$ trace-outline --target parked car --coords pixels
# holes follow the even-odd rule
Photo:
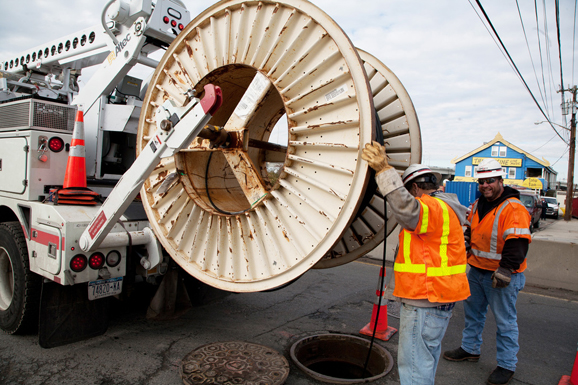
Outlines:
[[[534,228],[538,228],[542,211],[541,202],[537,194],[530,190],[519,190],[520,194],[520,199],[528,211],[531,217],[531,221],[530,230]]]
[[[547,205],[548,205],[546,213],[546,216],[551,217],[555,218],[553,219],[558,219],[559,213],[559,207],[560,205],[555,197],[551,197],[545,196],[541,198],[546,201]]]

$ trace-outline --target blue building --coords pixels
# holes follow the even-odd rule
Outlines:
[[[476,181],[474,172],[478,164],[485,158],[495,158],[501,165],[506,175],[504,178],[504,183],[518,185],[543,190],[554,189],[556,185],[557,172],[552,169],[549,162],[543,158],[541,160],[506,141],[499,132],[494,139],[480,147],[462,156],[451,160],[455,165],[455,176],[454,181],[464,181],[469,182]]]

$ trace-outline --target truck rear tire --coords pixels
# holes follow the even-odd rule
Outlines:
[[[31,272],[29,268],[28,252],[25,237],[19,222],[0,223],[0,329],[9,334],[21,334],[35,329],[38,324],[39,303],[41,290],[41,277]]]

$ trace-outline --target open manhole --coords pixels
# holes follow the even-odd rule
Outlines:
[[[285,357],[274,350],[262,345],[237,341],[215,343],[204,345],[192,351],[183,359],[181,367],[181,377],[186,385],[214,384],[229,385],[282,385],[289,375],[289,364]]]
[[[370,345],[368,340],[350,335],[324,334],[306,337],[294,343],[289,351],[292,359],[298,367],[311,377],[324,382],[338,384],[350,384],[371,382],[386,375],[393,368],[393,358],[387,350],[377,344],[373,344],[365,373],[364,369]]]

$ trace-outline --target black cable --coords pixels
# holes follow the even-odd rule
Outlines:
[[[561,158],[562,160],[562,156],[563,158],[569,150],[569,146],[563,153],[551,166],[552,168]]]
[[[536,105],[539,109],[542,114],[549,123],[553,129],[564,143],[570,145],[558,132],[542,108],[539,104],[523,77],[512,58],[494,27],[487,14],[484,9],[479,0],[475,0],[492,30],[494,34],[500,43],[502,48],[508,57],[511,64],[514,67],[517,74],[532,98]]]
[[[552,64],[550,47],[548,35],[549,37],[549,31],[548,26],[547,9],[546,5],[545,0],[542,0],[543,11],[544,17],[544,29],[545,43],[547,63],[548,68],[547,69],[547,73],[549,76],[549,82],[551,85],[554,84]],[[552,108],[554,105],[552,98],[552,93],[550,93],[550,104]],[[547,105],[545,109],[548,109]]]
[[[518,13],[526,44],[528,52],[531,62],[536,81],[542,101],[546,106],[547,104],[544,97],[546,91],[544,88],[544,94],[542,91],[539,80],[537,75],[535,65],[532,56],[524,24],[520,9],[518,0],[516,0],[516,4]]]
[[[386,272],[386,266],[385,268],[386,260],[387,236],[387,224],[388,220],[387,215],[387,200],[385,196],[383,196],[384,204],[384,231],[383,252],[382,265],[380,273],[379,288],[379,297],[377,309],[374,323],[374,327],[367,355],[362,373],[360,378],[364,378],[368,365],[373,346],[374,344],[381,306],[381,302],[385,291],[384,283]]]
[[[576,8],[578,4],[578,0],[577,0],[575,1],[574,2],[574,28],[572,31],[572,84],[574,84],[574,54],[576,46]]]
[[[542,80],[545,96],[546,98],[546,88],[544,76],[544,66],[543,59],[541,42],[540,35],[539,19],[538,15],[537,2],[538,1],[534,0],[534,10],[536,17],[536,26],[537,38],[541,70]],[[547,104],[547,97],[544,102],[546,107],[546,109],[548,109]]]
[[[555,135],[539,147],[529,153],[535,153],[536,151],[544,146],[548,143],[557,136]]]
[[[559,0],[555,0],[556,20],[557,33],[558,51],[559,55],[560,73],[560,85],[562,92],[562,103],[564,103],[564,93],[563,88],[564,90],[563,73],[562,59],[561,52],[561,48],[560,27],[559,4]]]
[[[482,23],[483,27],[484,26],[498,48],[500,52],[504,57],[508,63],[512,68],[513,71],[514,69],[511,63],[509,62],[507,57],[502,50],[496,39],[492,34],[485,23],[478,13],[478,12],[474,6],[471,2],[471,0],[468,0],[472,8]]]
[[[210,194],[208,186],[208,178],[209,166],[212,158],[213,152],[210,152],[210,154],[207,163],[205,177],[205,187],[207,196],[209,201],[214,209],[223,214],[228,215],[236,215],[244,213],[250,210],[251,208],[242,211],[234,212],[228,212],[221,209],[216,206],[212,200]]]
[[[116,88],[115,86],[115,91],[120,94],[126,97],[127,97],[131,96],[136,98],[140,101],[142,101],[142,99],[137,95],[126,94],[124,93],[119,91],[117,86]]]

